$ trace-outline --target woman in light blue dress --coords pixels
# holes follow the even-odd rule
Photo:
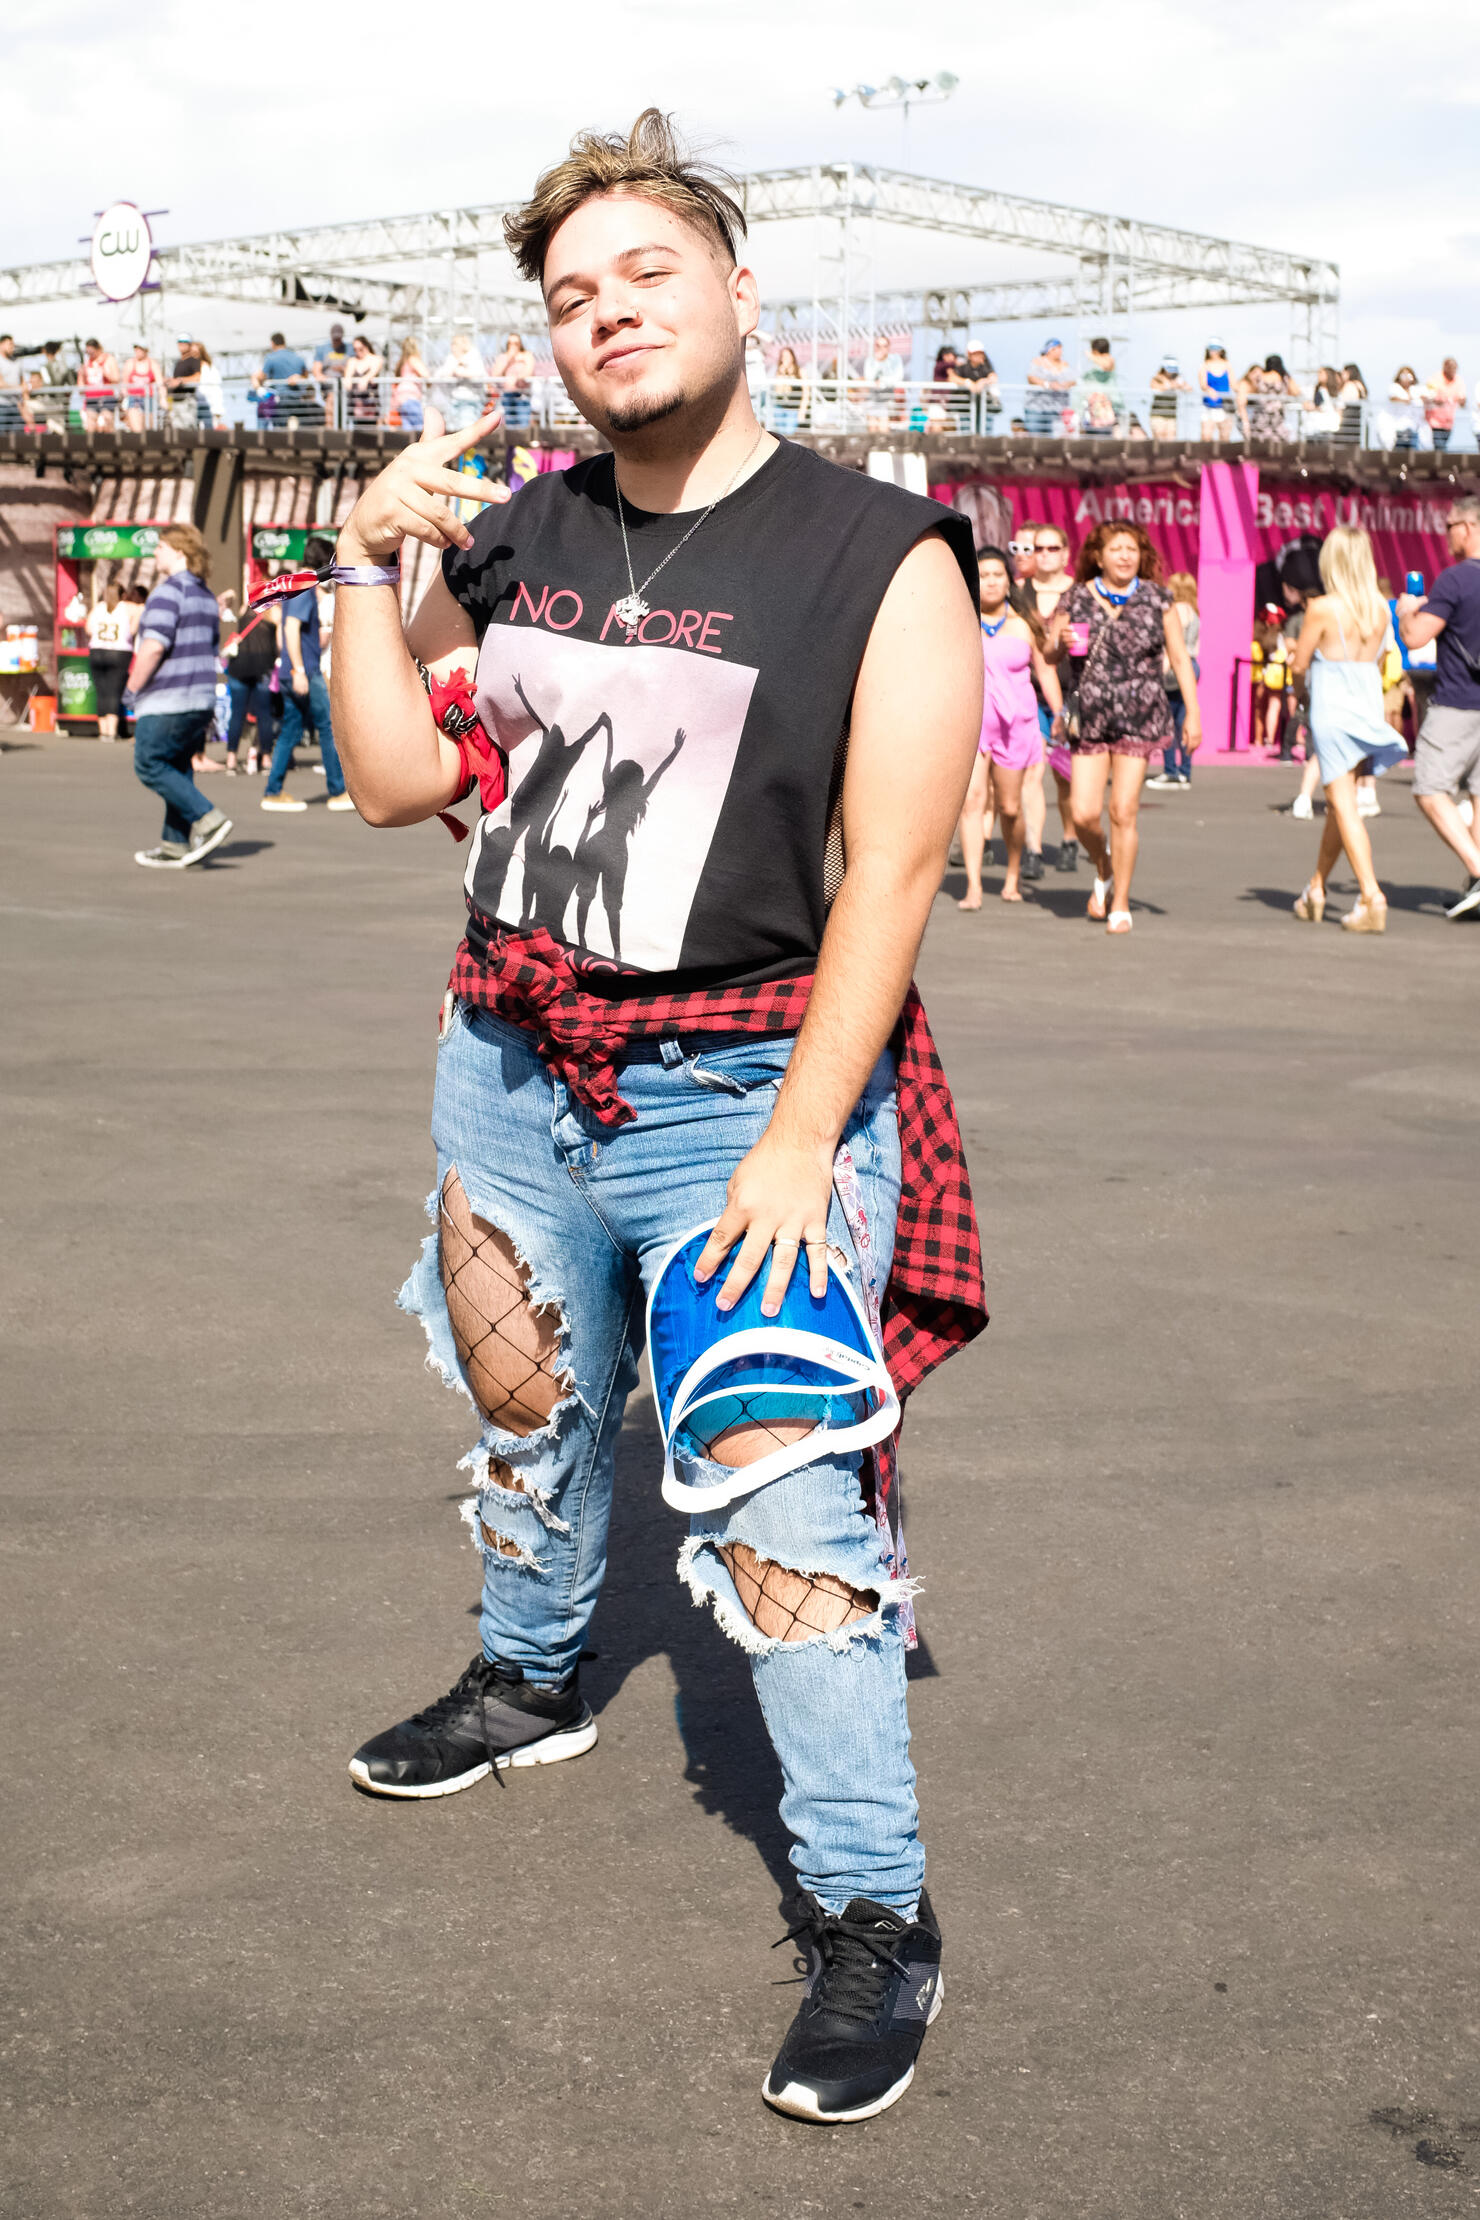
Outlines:
[[[1378,587],[1370,540],[1360,527],[1338,525],[1324,540],[1318,562],[1325,593],[1309,602],[1289,667],[1297,680],[1309,673],[1309,727],[1327,803],[1316,870],[1293,908],[1300,919],[1318,924],[1324,916],[1328,877],[1343,848],[1359,883],[1359,901],[1340,923],[1351,932],[1384,932],[1388,905],[1375,877],[1369,836],[1357,805],[1356,782],[1359,769],[1381,775],[1408,754],[1384,716],[1380,667],[1390,631],[1390,614]]]

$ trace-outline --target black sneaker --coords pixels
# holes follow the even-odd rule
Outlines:
[[[1033,882],[1043,879],[1044,874],[1044,862],[1041,852],[1026,848],[1021,865],[1021,876],[1024,881]]]
[[[1062,872],[1071,873],[1077,871],[1079,856],[1079,846],[1076,840],[1064,840],[1059,849],[1055,868]]]
[[[186,866],[195,865],[220,846],[233,829],[233,823],[222,811],[214,808],[193,825],[189,837],[188,847],[183,860]]]
[[[371,1739],[356,1752],[348,1767],[352,1778],[365,1791],[397,1798],[434,1798],[471,1786],[495,1770],[553,1763],[583,1754],[597,1742],[596,1720],[579,1693],[577,1671],[555,1690],[539,1689],[525,1682],[520,1667],[488,1661],[476,1656],[450,1692],[428,1708]]]
[[[761,2089],[771,2107],[798,2118],[822,2122],[849,2122],[873,2117],[893,2104],[909,2086],[925,2030],[936,2018],[943,2000],[940,1931],[924,1891],[914,1921],[866,1899],[854,1899],[840,1916],[826,1913],[811,1892],[803,1891],[797,1901],[798,1920],[784,1939],[805,1938],[809,1962],[807,1994]]]
[[[1447,918],[1456,919],[1466,915],[1480,908],[1480,876],[1471,881],[1469,888],[1452,906],[1447,907],[1445,913]]]

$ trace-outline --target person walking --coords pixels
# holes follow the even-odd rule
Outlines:
[[[99,741],[112,742],[117,740],[122,695],[132,659],[132,626],[119,582],[110,578],[101,597],[95,601],[87,616],[88,659],[98,717]]]
[[[1139,802],[1150,756],[1164,748],[1173,724],[1162,677],[1163,655],[1169,660],[1185,705],[1183,741],[1190,754],[1201,744],[1201,723],[1195,681],[1182,624],[1160,576],[1160,556],[1141,525],[1111,521],[1096,526],[1079,553],[1074,587],[1057,610],[1049,636],[1048,659],[1056,664],[1071,656],[1076,665],[1070,745],[1072,757],[1071,797],[1078,838],[1096,871],[1086,914],[1115,935],[1132,930],[1130,898],[1139,845]],[[1111,838],[1106,842],[1101,823],[1108,790]]]
[[[260,807],[268,812],[301,813],[309,804],[285,792],[285,782],[296,746],[303,740],[306,709],[311,717],[320,745],[327,790],[327,806],[332,812],[353,812],[354,804],[346,790],[333,728],[329,689],[324,671],[320,607],[317,589],[311,586],[280,604],[282,646],[279,667],[283,714]],[[322,572],[334,561],[334,542],[316,536],[305,543],[304,562],[307,568]]]
[[[1024,773],[1025,855],[1023,877],[1032,882],[1043,875],[1042,847],[1046,815],[1044,776],[1046,767],[1054,779],[1062,834],[1054,868],[1066,874],[1078,869],[1079,850],[1071,803],[1071,754],[1063,731],[1055,732],[1055,718],[1040,690],[1038,714],[1044,742],[1044,761]],[[1035,556],[1029,596],[1046,638],[1053,616],[1075,582],[1068,564],[1069,542],[1062,527],[1044,522],[1031,526]]]
[[[204,538],[193,525],[174,525],[160,535],[153,561],[162,581],[149,596],[140,619],[128,684],[135,703],[135,775],[166,804],[161,842],[135,854],[135,862],[150,868],[184,868],[203,862],[230,834],[233,822],[195,786],[190,767],[214,721],[218,672],[219,610],[208,585],[209,557]]]
[[[1319,924],[1324,916],[1329,875],[1343,849],[1358,880],[1359,900],[1341,922],[1351,932],[1380,933],[1386,930],[1388,904],[1375,875],[1369,836],[1358,805],[1357,776],[1365,767],[1378,774],[1407,759],[1407,750],[1388,725],[1383,712],[1381,664],[1389,631],[1389,612],[1378,586],[1370,539],[1359,526],[1337,526],[1327,535],[1318,558],[1324,593],[1309,600],[1288,667],[1295,681],[1309,680],[1308,729],[1327,803],[1316,869],[1293,907],[1300,920]]]
[[[1464,495],[1453,501],[1446,522],[1451,564],[1440,575],[1426,598],[1404,595],[1396,602],[1400,636],[1410,651],[1435,645],[1436,677],[1428,707],[1419,728],[1414,757],[1413,797],[1420,811],[1463,864],[1471,883],[1445,914],[1454,919],[1480,910],[1480,849],[1474,821],[1480,804],[1480,496]],[[1455,797],[1462,792],[1472,804],[1468,823]]]
[[[908,1274],[920,1363],[978,1325],[978,1251],[954,1116],[909,978],[978,743],[982,671],[970,526],[953,512],[762,431],[745,380],[745,341],[760,315],[756,279],[733,252],[744,223],[732,183],[691,162],[654,109],[625,137],[583,133],[506,226],[520,278],[543,287],[556,372],[610,451],[538,477],[467,531],[451,506],[466,490],[450,466],[487,424],[408,448],[365,491],[342,531],[334,709],[356,800],[373,823],[413,824],[490,785],[467,879],[469,914],[437,1062],[435,1228],[405,1292],[445,1378],[465,1389],[481,1423],[471,1524],[483,1558],[482,1649],[447,1696],[361,1745],[350,1773],[368,1794],[441,1798],[503,1767],[574,1759],[597,1740],[578,1667],[605,1566],[615,1438],[636,1380],[642,1306],[670,1258],[693,1258],[689,1300],[712,1335],[742,1299],[774,1321],[801,1260],[809,1302],[841,1274],[864,1302],[879,1288],[885,1359],[903,1365],[889,1275]],[[806,1458],[813,1418],[779,1414],[763,1427],[732,1406],[702,1455],[681,1449],[670,1501],[692,1503],[682,1576],[748,1658],[781,1771],[810,1983],[761,2090],[768,2105],[816,2123],[872,2118],[903,2095],[939,1996],[941,1933],[927,1897],[908,1749],[905,1590],[857,1447]],[[417,658],[438,684],[475,667],[480,726],[446,738],[422,690]],[[403,640],[394,573],[408,536],[447,550]],[[954,1254],[918,1283],[920,1208],[939,1168]],[[789,1463],[759,1488],[750,1470],[782,1444]],[[837,793],[837,734],[850,739]]]
[[[1186,707],[1179,682],[1168,655],[1163,657],[1163,687],[1167,695],[1173,726],[1172,738],[1164,748],[1162,771],[1147,780],[1147,786],[1165,791],[1181,791],[1190,787],[1192,763],[1190,751],[1182,744]],[[1172,573],[1165,582],[1181,627],[1195,679],[1201,676],[1197,658],[1200,630],[1196,578],[1189,572]]]
[[[984,666],[984,703],[978,751],[961,816],[959,831],[968,890],[957,906],[970,911],[982,908],[982,870],[989,785],[1000,817],[1007,863],[1000,898],[1009,904],[1023,901],[1020,887],[1025,835],[1022,791],[1027,772],[1044,761],[1034,680],[1055,717],[1062,712],[1062,700],[1056,674],[1043,658],[1044,633],[1026,593],[1013,583],[1006,552],[989,546],[978,553],[979,604]]]
[[[270,759],[273,746],[273,697],[269,681],[280,652],[277,606],[269,604],[250,612],[223,651],[228,693],[226,772],[236,772],[242,735],[249,719],[253,725],[253,738],[246,767],[249,775]]]

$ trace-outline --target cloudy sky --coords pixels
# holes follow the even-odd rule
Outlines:
[[[155,227],[161,243],[516,195],[581,124],[620,125],[649,100],[669,108],[739,168],[854,157],[1334,257],[1343,272],[1342,346],[1377,380],[1409,356],[1426,375],[1449,345],[1480,374],[1480,316],[1471,276],[1480,152],[1480,11],[1448,10],[1407,28],[1389,0],[1313,0],[1288,11],[1195,0],[1069,0],[921,12],[914,32],[896,0],[753,0],[738,9],[695,0],[568,0],[510,41],[518,11],[429,9],[423,41],[417,11],[383,0],[256,11],[159,0],[120,10],[55,0],[11,25],[1,98],[8,186],[0,206],[0,265],[64,256],[112,197],[170,211]],[[832,106],[832,87],[944,69],[961,79],[950,103],[915,114],[906,146],[898,117]],[[880,258],[880,281],[968,274],[929,244],[897,233]],[[1135,355],[1199,352],[1205,318],[1158,323],[1133,335]],[[762,285],[797,282],[797,244],[762,230],[751,245]],[[1288,331],[1247,311],[1218,317],[1233,350],[1288,346]],[[989,337],[1009,375],[1031,335],[1005,330]],[[253,336],[254,311],[229,310],[218,338]]]

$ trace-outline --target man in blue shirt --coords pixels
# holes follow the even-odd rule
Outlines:
[[[347,794],[333,735],[328,686],[322,670],[322,651],[317,588],[311,587],[282,604],[283,647],[279,667],[284,713],[261,806],[265,811],[302,812],[309,805],[283,791],[294,748],[303,739],[306,709],[315,728],[321,748],[330,810],[349,813],[355,806]],[[326,538],[310,538],[304,549],[304,564],[317,571],[333,562],[334,544]]]
[[[313,382],[306,358],[295,349],[288,347],[284,335],[279,332],[271,335],[271,344],[253,378],[259,423],[270,423],[279,418],[297,416],[314,407]]]
[[[160,844],[135,853],[135,862],[150,868],[181,868],[201,862],[232,832],[232,822],[201,793],[191,777],[192,758],[208,736],[215,711],[218,672],[219,612],[208,584],[209,554],[203,537],[192,525],[176,525],[161,533],[154,560],[161,579],[144,606],[128,682],[135,699],[135,776],[166,803]]]
[[[1436,642],[1437,683],[1415,747],[1413,791],[1418,807],[1465,866],[1471,883],[1446,913],[1452,919],[1480,910],[1480,845],[1461,815],[1455,796],[1461,789],[1480,804],[1480,497],[1465,494],[1452,503],[1446,525],[1453,564],[1440,574],[1426,600],[1404,594],[1396,603],[1401,641],[1412,651]]]

